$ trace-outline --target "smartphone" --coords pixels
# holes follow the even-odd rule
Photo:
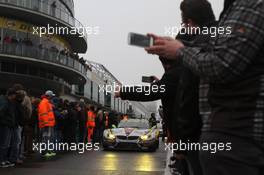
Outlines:
[[[154,79],[152,76],[142,76],[142,82],[145,83],[153,83]]]
[[[153,46],[154,42],[154,41],[153,37],[148,37],[150,36],[134,33],[130,32],[128,35],[128,44],[131,45],[141,47],[145,47],[143,48]]]

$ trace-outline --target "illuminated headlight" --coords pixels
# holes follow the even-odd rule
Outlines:
[[[146,134],[148,135],[144,135],[140,136],[140,139],[144,141],[149,140],[153,139],[152,138],[150,134]]]
[[[104,132],[104,136],[106,139],[113,140],[116,138],[114,134],[113,135],[109,129],[108,131],[106,131]]]
[[[110,133],[108,135],[108,139],[114,140],[116,138],[114,134]]]

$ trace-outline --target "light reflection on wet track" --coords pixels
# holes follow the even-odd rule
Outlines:
[[[166,155],[162,142],[160,148],[160,149],[155,152],[147,152],[125,151],[97,151],[87,152],[81,155],[77,154],[69,153],[62,155],[58,155],[55,159],[47,161],[41,160],[38,156],[32,160],[25,162],[23,166],[19,166],[15,168],[4,169],[0,169],[0,175],[45,175],[49,174],[60,175],[163,175],[165,167]]]

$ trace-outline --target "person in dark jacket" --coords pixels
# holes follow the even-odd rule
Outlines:
[[[210,109],[201,109],[201,106],[199,106],[199,102],[201,98],[202,93],[205,93],[203,100],[205,101],[204,104],[206,103],[206,97],[208,89],[206,89],[206,83],[202,80],[187,67],[182,66],[183,68],[182,70],[178,88],[176,89],[177,93],[175,100],[174,113],[177,117],[174,117],[170,122],[177,123],[174,128],[174,135],[177,139],[175,140],[178,142],[180,141],[185,143],[190,142],[198,143],[200,138],[202,125],[202,121],[205,114],[210,113]],[[182,14],[182,22],[184,26],[190,28],[194,27],[203,28],[210,28],[216,25],[215,17],[210,3],[206,0],[183,0],[180,7]],[[196,174],[198,175],[203,174],[199,159],[198,150],[194,151],[190,150],[184,151],[176,151],[176,159],[182,159],[186,160],[189,168],[188,173],[191,174]],[[187,45],[194,47],[200,47],[205,49],[206,44],[210,39],[210,34],[206,35],[194,32],[194,33],[179,34],[176,38],[180,40]],[[207,92],[200,92],[205,91]]]
[[[67,110],[68,112],[65,118],[65,142],[69,144],[72,143],[76,143],[77,141],[76,133],[77,129],[77,127],[78,113],[80,109],[79,104],[74,102],[70,102],[69,106]]]
[[[118,114],[117,113],[112,111],[112,112],[109,113],[109,128],[117,127],[118,123]]]
[[[185,126],[185,131],[191,133],[191,134],[195,133],[195,136],[185,136],[186,138],[191,139],[191,137],[195,138],[196,142],[199,138],[199,131],[201,126],[201,122],[199,116],[199,109],[198,100],[199,92],[198,94],[199,79],[191,74],[185,67],[177,65],[175,62],[161,58],[159,58],[164,68],[165,73],[161,79],[151,84],[151,86],[139,87],[134,87],[120,88],[120,92],[115,92],[115,97],[120,97],[124,100],[141,101],[153,101],[161,99],[163,107],[163,112],[165,125],[168,130],[168,142],[176,142],[176,139],[180,137],[175,131],[179,124],[179,120],[176,116],[180,112],[175,110],[175,107],[179,109],[179,104],[174,101],[180,102],[178,101],[182,98],[178,98],[183,95],[182,89],[187,88],[183,86],[188,86],[189,94],[187,95],[188,99],[180,103],[182,103],[181,107],[189,107],[189,109],[181,108],[181,116],[185,116],[182,118],[182,122],[187,123],[191,126]],[[163,87],[166,89],[160,88],[157,91],[150,91],[155,87]],[[190,115],[186,121],[186,115],[182,114],[184,113]],[[191,125],[197,125],[197,127],[193,129]],[[139,90],[141,89],[145,89],[145,91]],[[195,119],[194,115],[198,116]],[[194,118],[194,120],[191,119]]]
[[[94,130],[93,143],[100,143],[101,145],[103,138],[103,132],[105,128],[105,125],[104,114],[102,110],[98,110],[97,115],[95,119],[95,126]]]
[[[151,113],[151,117],[149,119],[149,124],[151,128],[157,125],[157,121],[155,115],[155,113]]]
[[[198,142],[200,137],[201,130],[202,124],[202,120],[199,111],[199,87],[200,83],[199,76],[195,75],[191,70],[177,63],[177,69],[178,69],[175,73],[178,77],[170,81],[177,83],[177,87],[171,91],[175,94],[172,100],[173,104],[171,108],[171,113],[170,117],[166,119],[166,115],[164,114],[167,127],[171,128],[169,132],[172,138],[172,142]],[[187,27],[197,27],[201,28],[206,27],[210,28],[215,22],[215,17],[212,8],[210,4],[207,0],[185,0],[181,3],[182,19],[183,24]],[[201,167],[199,163],[198,151],[187,151],[181,152],[177,151],[177,159],[183,159],[187,161],[189,169],[188,172],[180,173],[185,175],[185,173],[201,175],[202,173]],[[207,43],[211,36],[206,35],[202,35],[196,34],[191,35],[187,33],[188,34],[182,35],[178,35],[176,38],[187,44],[194,46],[198,46],[202,47]],[[162,57],[163,62],[172,61]],[[130,97],[124,99],[131,99],[131,97],[124,92],[125,96]],[[166,107],[164,104],[164,112]],[[122,97],[122,92],[121,93],[121,99]]]
[[[16,106],[15,104],[16,102],[16,93],[15,89],[11,88],[9,88],[6,96],[1,96],[0,99],[0,167],[2,168],[6,168],[12,166],[14,166],[14,163],[10,163],[8,160],[8,150],[10,146],[12,134],[13,131],[16,126],[15,110]]]
[[[33,140],[38,143],[38,141],[39,143],[41,139],[40,138],[40,133],[38,125],[39,121],[38,120],[38,107],[41,100],[42,99],[38,98],[32,97],[31,102],[32,100],[32,121],[30,122],[33,128],[33,132],[34,132],[33,136]],[[30,152],[29,150],[29,153],[33,151],[32,148]],[[31,145],[32,147],[32,142]]]
[[[26,111],[32,110],[22,104],[26,95],[26,91],[25,93],[24,88],[21,84],[16,84],[12,86],[16,92],[16,99],[15,104],[16,106],[15,111],[16,125],[13,131],[11,139],[11,144],[9,150],[9,161],[12,163],[17,164],[21,164],[24,162],[21,160],[22,154],[22,149],[21,145],[22,141],[22,135],[23,127],[25,126],[26,122],[26,115],[28,115]]]
[[[162,39],[158,39],[157,41],[164,44],[146,49],[149,53],[166,56],[166,58],[176,60],[180,63],[189,68],[203,79],[207,79],[210,88],[208,96],[210,105],[212,109],[206,126],[204,126],[201,138],[201,143],[225,143],[225,151],[219,151],[215,154],[205,151],[200,151],[200,157],[205,175],[225,175],[234,174],[247,175],[249,174],[260,175],[264,174],[264,127],[263,123],[264,119],[264,92],[264,56],[263,52],[264,44],[264,15],[264,2],[261,0],[257,1],[239,0],[227,0],[224,2],[229,2],[222,14],[218,25],[224,28],[231,28],[230,34],[219,34],[208,42],[208,49],[186,46],[179,40],[170,41]]]
[[[63,104],[63,100],[55,96],[54,96],[51,101],[54,106],[53,107],[53,111],[55,116],[56,124],[54,128],[54,142],[61,143],[62,141],[62,137],[63,123],[64,117],[62,113]]]
[[[63,115],[62,126],[62,134],[63,142],[66,142],[67,138],[67,132],[68,134],[67,127],[67,123],[68,123],[66,119],[67,119],[70,108],[70,102],[68,100],[64,100],[63,103],[62,110],[61,114]]]
[[[161,79],[159,81],[156,77],[156,81],[152,83],[148,86],[141,87],[137,86],[133,87],[121,87],[119,91],[114,94],[116,98],[120,97],[124,100],[141,101],[152,101],[161,100],[163,107],[164,119],[166,127],[168,130],[168,141],[172,141],[174,136],[170,135],[173,133],[173,126],[172,122],[168,122],[169,119],[173,116],[173,112],[174,102],[176,96],[176,92],[175,90],[178,86],[179,75],[178,72],[180,72],[182,68],[178,66],[177,65],[174,61],[166,61],[165,59],[161,58],[160,59],[160,60],[162,64],[165,71],[165,72]],[[157,91],[152,91],[152,89],[157,89]],[[142,91],[143,88],[146,91]]]
[[[79,131],[79,141],[80,143],[84,143],[86,141],[87,137],[87,129],[86,125],[87,121],[87,114],[86,105],[84,99],[80,99],[80,101],[79,105],[81,110],[78,113],[78,123],[79,127],[78,125]]]

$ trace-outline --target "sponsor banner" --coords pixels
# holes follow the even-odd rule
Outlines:
[[[17,20],[10,19],[8,18],[0,17],[0,28],[3,28],[17,31],[27,33],[33,34],[33,27],[37,27],[37,26],[24,22]],[[49,40],[53,42],[59,44],[57,45],[61,45],[65,48],[70,48],[69,44],[61,37],[56,35],[46,35],[42,37],[44,37],[44,39]],[[38,36],[37,34],[36,36]]]

